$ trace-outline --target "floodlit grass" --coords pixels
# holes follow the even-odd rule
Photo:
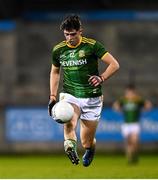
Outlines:
[[[85,178],[105,178],[103,179],[110,178],[114,179],[119,178],[124,178],[128,179],[137,178],[141,179],[142,178],[149,179],[154,178],[158,178],[158,155],[141,155],[139,164],[135,165],[128,165],[124,156],[122,155],[109,155],[107,154],[103,155],[96,154],[95,158],[91,166],[87,167],[82,167],[82,162],[76,166],[71,164],[70,160],[65,156],[67,155],[60,154],[56,155],[18,155],[0,156],[0,179],[10,178],[15,179],[21,178],[20,179],[26,178],[24,179],[36,178],[41,179],[39,178],[45,179],[49,178],[52,179],[57,178],[55,179],[64,178],[75,179],[80,178],[84,179]]]

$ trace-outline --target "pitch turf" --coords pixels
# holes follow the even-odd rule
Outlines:
[[[52,179],[69,178],[73,179],[82,178],[82,179],[87,178],[105,178],[103,179],[110,178],[114,179],[119,178],[124,178],[128,179],[135,178],[146,178],[144,179],[158,178],[158,155],[141,155],[139,164],[135,165],[128,165],[124,156],[122,155],[109,155],[107,154],[103,155],[96,154],[95,158],[91,166],[87,167],[83,167],[81,163],[76,166],[71,164],[68,158],[65,155],[62,154],[58,155],[30,155],[4,156],[0,155],[0,178],[3,179],[10,178],[21,179],[25,178],[29,179],[32,178]]]

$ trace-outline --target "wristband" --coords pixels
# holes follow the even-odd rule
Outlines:
[[[103,83],[104,81],[105,80],[103,76],[99,76],[101,79]]]
[[[51,97],[55,97],[55,101],[56,100],[56,96],[52,94],[48,97],[50,98]]]

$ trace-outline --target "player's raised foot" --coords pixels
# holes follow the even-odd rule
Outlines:
[[[65,152],[69,158],[72,163],[72,164],[76,165],[79,164],[79,157],[76,150],[76,141],[72,140],[65,140],[64,142],[64,146]]]
[[[87,148],[84,155],[83,156],[82,160],[83,164],[83,166],[88,167],[91,163],[93,160],[95,152],[95,147],[91,148]]]
[[[79,165],[79,158],[76,151],[74,149],[70,148],[68,148],[67,151],[65,151],[67,155],[72,163],[73,164],[77,165],[78,163]]]

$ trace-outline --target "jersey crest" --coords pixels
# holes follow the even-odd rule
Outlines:
[[[85,51],[84,50],[80,50],[79,53],[79,57],[82,58],[85,56]]]

